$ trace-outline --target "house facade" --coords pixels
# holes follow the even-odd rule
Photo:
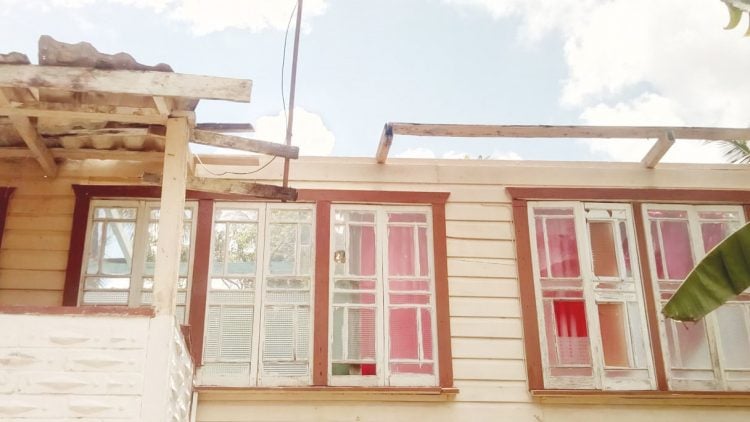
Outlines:
[[[0,347],[0,417],[9,420],[103,420],[290,421],[470,420],[557,421],[586,420],[746,420],[750,414],[750,304],[743,296],[700,324],[686,325],[662,320],[659,310],[697,259],[748,218],[750,207],[749,170],[739,166],[663,164],[649,170],[638,163],[609,163],[393,159],[384,165],[367,158],[302,158],[292,163],[289,184],[298,191],[297,201],[266,200],[235,193],[186,190],[173,317],[152,312],[162,189],[143,181],[143,173],[162,173],[163,162],[94,159],[59,162],[56,177],[47,177],[36,161],[25,158],[5,159],[0,167],[1,244],[0,249],[0,319],[5,333]],[[280,161],[261,169],[238,167],[225,177],[278,185],[283,171]],[[198,165],[194,175],[216,177],[216,167]]]

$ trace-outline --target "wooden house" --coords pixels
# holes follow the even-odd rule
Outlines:
[[[84,45],[66,46],[45,39],[45,59],[35,66],[16,56],[0,61],[0,157],[0,420],[37,421],[428,421],[746,421],[750,414],[750,298],[742,296],[699,324],[686,325],[662,319],[659,310],[698,257],[750,217],[750,169],[741,165],[658,164],[674,139],[749,139],[750,129],[694,128],[491,126],[387,124],[376,158],[297,157],[297,148],[246,140],[222,132],[237,128],[195,123],[197,99],[249,101],[250,81],[177,74],[162,68],[145,68],[126,57],[98,56]],[[389,147],[397,135],[607,138],[658,138],[643,163],[387,159]],[[193,156],[187,141],[257,151],[259,156]],[[293,159],[285,178],[284,159]]]

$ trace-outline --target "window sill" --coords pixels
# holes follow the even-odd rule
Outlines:
[[[202,400],[306,400],[317,400],[366,401],[448,401],[453,399],[459,392],[458,388],[450,387],[343,387],[321,386],[279,387],[235,387],[213,386],[198,386],[194,389],[199,393]]]
[[[569,404],[573,403],[588,404],[659,404],[705,406],[746,406],[750,400],[750,392],[730,391],[616,391],[582,390],[531,390],[531,395],[534,400],[541,403],[558,404]]]
[[[153,307],[137,307],[137,308],[121,306],[105,306],[101,305],[91,306],[14,306],[0,306],[0,314],[16,314],[39,315],[60,315],[83,316],[106,316],[139,317],[143,316],[152,317],[156,316]]]

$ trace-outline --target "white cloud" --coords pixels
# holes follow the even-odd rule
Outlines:
[[[436,157],[435,153],[431,150],[427,148],[421,147],[411,148],[404,151],[395,155],[396,158],[418,158],[433,159]]]
[[[747,127],[750,123],[747,112],[750,108],[750,80],[746,75],[750,65],[750,44],[740,30],[725,31],[721,28],[727,22],[726,9],[720,1],[645,0],[444,0],[449,3],[487,10],[496,18],[518,16],[521,20],[521,37],[532,40],[553,32],[563,38],[567,72],[560,98],[562,104],[581,110],[581,120],[591,124],[721,126]],[[664,160],[723,161],[717,151],[694,141],[682,146],[675,146]],[[632,159],[648,148],[641,143],[632,148],[621,143],[596,141],[588,143],[614,159]]]
[[[231,28],[248,29],[252,31],[260,31],[266,29],[284,30],[287,25],[296,0],[179,0],[173,16],[190,24],[194,32],[199,35]],[[303,3],[303,22],[323,14],[327,7],[327,0],[308,0]]]
[[[307,111],[300,107],[295,107],[292,143],[300,148],[300,155],[326,156],[331,154],[335,141],[334,134],[327,128],[319,115]],[[284,143],[286,134],[286,118],[283,111],[274,116],[265,116],[258,118],[254,125],[255,131],[252,138],[273,142]]]
[[[90,6],[97,6],[104,2],[139,8],[148,8],[171,19],[187,23],[197,36],[232,28],[245,29],[255,32],[267,29],[282,30],[286,29],[288,20],[297,0],[131,0],[0,0],[0,10],[4,10],[4,14],[9,14],[12,7],[23,7],[30,10],[51,12],[56,9],[73,8],[77,9]],[[307,24],[309,20],[325,13],[328,5],[327,0],[305,0],[303,7],[303,24]]]

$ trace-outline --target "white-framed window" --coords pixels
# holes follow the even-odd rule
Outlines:
[[[311,381],[312,353],[312,306],[314,262],[314,206],[310,204],[225,203],[216,202],[214,207],[210,265],[206,309],[203,361],[199,377],[201,385],[252,386],[308,385]]]
[[[431,215],[431,207],[355,205],[334,204],[331,209],[330,292],[328,377],[330,385],[389,386],[433,386],[438,384],[438,357],[436,351],[436,327]]]
[[[750,387],[750,292],[746,292],[696,323],[685,323],[669,320],[660,315],[660,333],[670,389],[681,390],[740,390],[747,391]],[[718,243],[744,224],[744,212],[741,206],[657,204],[644,204],[643,209],[654,288],[659,308],[668,301],[697,262]]]
[[[533,272],[545,388],[616,390],[650,390],[656,387],[653,363],[650,348],[643,290],[637,256],[632,211],[629,204],[566,202],[528,202],[528,210]]]
[[[158,235],[159,201],[135,200],[92,200],[90,206],[79,294],[79,305],[120,305],[133,307],[151,304]],[[197,203],[187,201],[185,209],[178,286],[176,316],[178,321],[185,322],[188,312],[193,253],[192,248],[195,236],[195,227],[193,223],[196,213]]]

